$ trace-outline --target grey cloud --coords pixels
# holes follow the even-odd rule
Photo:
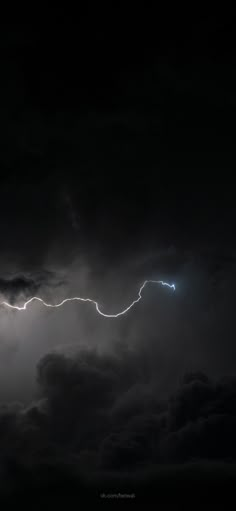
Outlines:
[[[46,271],[35,272],[31,274],[20,273],[0,278],[0,292],[3,296],[8,298],[13,303],[18,297],[22,297],[27,298],[34,296],[41,288],[53,288],[61,285],[64,283],[62,279],[58,277],[54,272]]]
[[[140,383],[139,388],[136,383],[137,375],[132,368],[131,357],[117,359],[85,351],[75,358],[70,358],[62,355],[50,354],[44,357],[38,365],[38,381],[41,399],[27,407],[2,407],[0,412],[1,450],[1,459],[11,456],[25,463],[35,456],[38,461],[63,455],[67,460],[77,457],[79,463],[90,456],[95,468],[99,466],[111,470],[130,469],[133,465],[143,467],[149,464],[155,464],[209,459],[220,460],[236,459],[236,447],[234,435],[236,420],[236,389],[235,380],[212,382],[203,373],[187,374],[178,390],[167,399],[160,400],[152,381]]]

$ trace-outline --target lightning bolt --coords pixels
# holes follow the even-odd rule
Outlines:
[[[166,286],[171,289],[175,290],[175,284],[170,284],[163,281],[149,280],[145,280],[141,286],[138,292],[138,297],[126,308],[119,312],[115,314],[109,314],[105,313],[100,310],[98,302],[94,300],[89,298],[75,297],[67,298],[57,304],[50,304],[44,301],[42,298],[35,296],[26,301],[23,306],[19,306],[13,305],[5,301],[1,302],[0,305],[8,307],[12,309],[15,309],[19,311],[23,311],[27,309],[28,305],[34,301],[41,302],[45,307],[54,308],[62,307],[65,303],[74,301],[87,302],[92,303],[95,307],[97,312],[102,316],[108,318],[116,318],[125,314],[139,302],[142,298],[142,292],[146,285],[151,284],[159,284],[163,286]]]

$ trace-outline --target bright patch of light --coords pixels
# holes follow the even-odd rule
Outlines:
[[[102,316],[108,318],[116,318],[127,313],[136,304],[142,299],[142,292],[147,284],[159,284],[163,286],[166,286],[171,289],[175,290],[175,284],[170,284],[166,282],[162,281],[150,280],[145,280],[141,286],[138,293],[138,297],[127,307],[121,311],[115,314],[109,314],[102,312],[100,308],[98,303],[94,300],[89,298],[75,297],[67,298],[59,303],[55,304],[50,304],[44,301],[42,298],[35,296],[26,301],[22,306],[13,305],[5,301],[1,302],[0,305],[5,306],[9,308],[18,310],[19,311],[25,311],[30,303],[37,301],[42,303],[45,307],[56,308],[63,306],[65,303],[74,301],[87,302],[92,303],[95,307],[97,312]]]

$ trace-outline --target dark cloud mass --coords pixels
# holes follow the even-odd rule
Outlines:
[[[232,379],[212,382],[202,373],[187,373],[176,391],[167,399],[161,401],[155,389],[155,382],[151,373],[148,380],[141,381],[138,373],[138,366],[133,366],[132,353],[128,352],[122,356],[100,356],[94,351],[83,351],[75,358],[52,354],[47,355],[39,362],[37,377],[40,390],[40,398],[29,406],[15,405],[2,407],[0,412],[1,452],[1,465],[2,477],[7,479],[9,487],[15,484],[15,472],[8,467],[21,467],[26,474],[33,470],[36,478],[41,466],[56,466],[59,470],[65,463],[75,479],[81,478],[79,474],[83,471],[89,476],[97,477],[108,470],[119,478],[119,474],[134,470],[139,474],[147,475],[151,466],[153,474],[162,467],[168,468],[173,462],[177,467],[183,462],[197,465],[198,461],[225,463],[230,461],[232,468],[236,458],[235,426],[236,420],[236,380]]]
[[[0,278],[0,292],[2,296],[10,300],[11,303],[17,303],[17,299],[18,301],[20,296],[20,298],[28,299],[37,294],[41,288],[48,288],[52,289],[63,284],[62,280],[60,281],[56,275],[52,272],[46,270],[36,273],[35,271],[32,276],[20,275],[16,275],[9,277],[4,277]]]

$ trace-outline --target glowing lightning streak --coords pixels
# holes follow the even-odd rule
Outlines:
[[[77,297],[67,298],[57,304],[49,304],[45,302],[42,298],[38,297],[33,297],[26,301],[22,307],[16,306],[17,305],[12,305],[5,301],[1,302],[0,304],[16,310],[21,311],[26,310],[28,305],[33,301],[37,301],[41,302],[44,306],[52,308],[56,308],[60,307],[66,303],[66,302],[77,301],[93,303],[95,306],[98,313],[104,317],[109,318],[116,318],[127,313],[130,309],[142,299],[142,292],[146,285],[150,283],[157,284],[161,284],[162,286],[166,286],[174,290],[175,290],[175,285],[166,283],[167,282],[152,280],[146,280],[142,285],[139,290],[138,294],[138,298],[132,302],[129,306],[120,312],[116,314],[107,314],[102,312],[99,307],[98,303],[94,300],[89,298],[85,298]]]

